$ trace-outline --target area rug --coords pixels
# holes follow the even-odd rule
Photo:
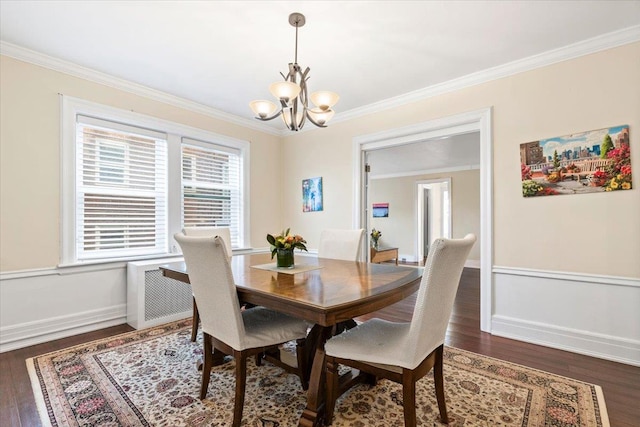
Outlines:
[[[198,398],[201,376],[195,366],[202,353],[201,344],[190,342],[190,319],[88,343],[28,359],[27,363],[36,400],[44,426],[230,426],[232,418],[235,380],[233,359],[213,369],[207,398],[202,401]],[[453,426],[609,426],[601,387],[454,348],[446,347],[444,371],[446,399]],[[267,363],[259,367],[249,361],[243,426],[295,426],[305,406],[306,394],[301,388],[298,377]],[[337,401],[334,426],[403,426],[402,391],[399,385],[382,379],[376,386],[360,385],[350,390]],[[430,373],[418,382],[416,396],[418,424],[425,426],[440,425],[432,378]]]

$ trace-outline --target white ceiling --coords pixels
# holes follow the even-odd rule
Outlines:
[[[307,24],[299,30],[298,63],[311,68],[310,91],[325,89],[339,93],[341,98],[336,107],[337,115],[497,66],[530,57],[604,34],[640,24],[640,1],[250,1],[0,1],[0,38],[4,45],[22,47],[135,83],[249,120],[253,117],[247,103],[254,99],[269,99],[268,84],[279,80],[294,56],[295,29],[287,23],[291,11],[306,14]],[[282,122],[274,120],[269,125],[282,130]]]

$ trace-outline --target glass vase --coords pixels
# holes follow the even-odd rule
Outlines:
[[[278,248],[276,256],[277,258],[277,268],[294,268],[294,250],[292,249]]]

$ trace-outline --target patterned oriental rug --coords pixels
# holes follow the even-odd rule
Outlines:
[[[41,419],[44,426],[231,426],[235,383],[233,360],[213,369],[207,399],[202,401],[198,398],[201,376],[195,365],[202,353],[201,343],[190,342],[190,319],[88,343],[28,359],[27,363]],[[453,348],[445,349],[445,392],[452,426],[609,426],[602,390],[598,386]],[[248,369],[243,426],[295,426],[306,404],[306,396],[297,377],[267,363],[258,368],[251,360],[247,365]],[[337,401],[334,426],[403,426],[401,385],[382,380],[376,386],[360,385],[350,390]],[[431,373],[418,382],[416,396],[418,425],[440,426]]]

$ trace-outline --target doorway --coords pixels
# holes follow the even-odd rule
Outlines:
[[[416,182],[416,206],[417,210],[416,215],[417,223],[416,227],[417,231],[416,236],[417,257],[420,265],[424,265],[432,241],[438,238],[451,238],[452,234],[451,217],[451,178],[445,178],[433,180],[422,180]]]
[[[358,136],[353,139],[353,173],[354,187],[353,228],[363,228],[367,226],[369,213],[367,208],[366,187],[367,178],[366,167],[366,153],[373,150],[409,144],[415,142],[475,132],[479,132],[480,146],[480,235],[477,243],[480,247],[480,280],[481,284],[480,297],[480,329],[485,332],[491,332],[492,301],[493,278],[492,273],[493,262],[492,257],[493,228],[492,223],[492,187],[492,112],[491,107],[433,120],[413,125],[384,131],[373,134]]]

